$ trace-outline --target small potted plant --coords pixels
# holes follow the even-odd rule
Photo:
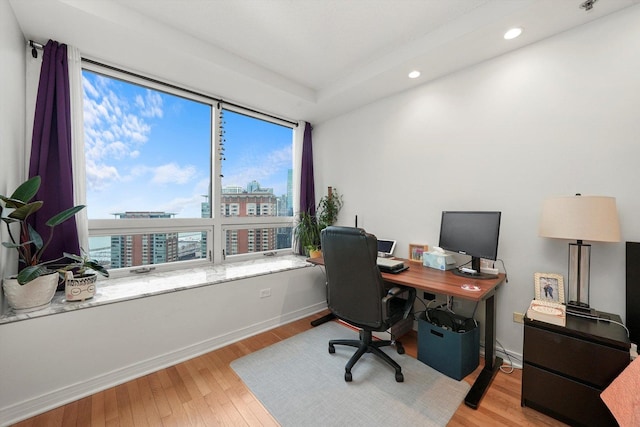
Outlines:
[[[60,274],[64,275],[65,283],[65,297],[67,301],[77,301],[92,298],[95,294],[96,290],[95,283],[97,280],[97,273],[105,277],[109,277],[109,273],[97,260],[91,259],[84,251],[81,257],[75,254],[63,253],[65,258],[73,261],[57,269]]]
[[[0,195],[0,218],[6,225],[10,241],[2,242],[3,246],[17,251],[20,264],[24,266],[19,272],[17,276],[3,279],[3,288],[10,306],[21,312],[36,310],[48,306],[55,293],[58,284],[59,276],[55,270],[48,267],[51,262],[42,262],[42,255],[52,239],[54,228],[58,225],[68,220],[85,207],[84,205],[75,206],[55,215],[45,223],[49,228],[47,240],[43,240],[41,234],[28,224],[29,217],[43,207],[43,201],[31,201],[40,187],[41,179],[38,175],[21,184],[9,197]],[[14,237],[13,224],[18,224],[19,235]]]
[[[300,243],[306,255],[312,258],[319,256],[320,242],[320,228],[316,216],[312,215],[308,212],[300,212],[297,222],[294,228],[294,236],[296,241]]]

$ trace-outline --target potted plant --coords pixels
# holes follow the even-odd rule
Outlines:
[[[109,277],[109,272],[96,260],[90,259],[88,255],[83,252],[82,257],[74,254],[64,253],[64,257],[73,261],[57,269],[58,272],[64,276],[65,282],[65,297],[67,301],[75,301],[88,299],[93,297],[96,291],[95,284],[97,280],[97,273],[105,277]]]
[[[342,197],[335,188],[328,187],[328,194],[320,199],[317,209],[317,216],[319,225],[321,230],[333,224],[337,221],[339,211],[340,211],[343,205],[343,201]]]
[[[306,255],[312,258],[319,256],[318,252],[320,248],[320,228],[316,216],[312,215],[308,212],[300,212],[297,222],[294,228],[294,236],[296,241],[300,243]]]
[[[24,265],[17,276],[3,279],[3,288],[10,306],[19,311],[33,311],[48,306],[54,294],[58,284],[59,276],[56,271],[47,267],[51,262],[42,262],[42,254],[52,240],[54,228],[72,217],[86,206],[75,206],[55,215],[45,223],[49,228],[47,240],[43,240],[41,234],[28,224],[29,217],[43,207],[43,201],[31,201],[40,187],[41,179],[38,175],[24,182],[8,197],[0,195],[0,218],[6,225],[10,241],[2,242],[3,246],[17,251],[20,265]],[[12,229],[14,224],[18,225],[19,234],[16,238]]]
[[[333,187],[328,187],[328,194],[320,199],[315,216],[307,212],[301,212],[294,228],[294,235],[297,241],[301,243],[306,255],[312,258],[321,256],[320,246],[321,242],[321,231],[325,228],[334,224],[337,220],[338,214],[342,207],[343,203],[342,196]]]

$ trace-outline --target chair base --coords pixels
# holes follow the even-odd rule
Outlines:
[[[358,360],[366,353],[371,353],[380,358],[389,365],[395,369],[395,377],[397,382],[403,382],[404,378],[400,367],[393,359],[380,349],[381,347],[395,345],[397,349],[398,354],[404,354],[404,348],[399,341],[381,340],[372,340],[372,331],[366,330],[359,330],[360,340],[338,339],[329,341],[329,353],[335,353],[335,345],[344,345],[357,348],[357,350],[349,360],[345,367],[345,381],[350,382],[352,378],[351,370]]]

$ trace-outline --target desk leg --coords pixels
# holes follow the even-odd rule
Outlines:
[[[311,326],[315,327],[325,323],[332,320],[336,318],[334,314],[332,313],[328,313],[328,314],[321,317],[310,322]]]
[[[473,409],[477,409],[481,400],[503,362],[502,358],[495,356],[496,338],[496,319],[495,300],[496,296],[495,293],[485,300],[485,363],[484,367],[465,398],[465,404]]]

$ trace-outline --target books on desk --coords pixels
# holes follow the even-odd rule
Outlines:
[[[566,326],[566,307],[562,304],[550,301],[540,300],[533,299],[527,311],[527,316],[531,319],[545,322],[561,326]]]

